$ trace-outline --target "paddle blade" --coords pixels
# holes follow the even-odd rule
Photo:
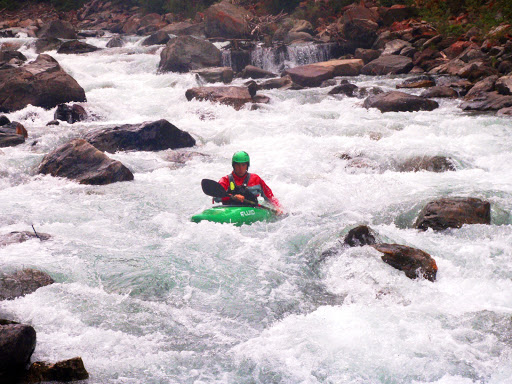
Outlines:
[[[201,184],[202,189],[205,194],[209,196],[220,198],[227,196],[227,193],[222,185],[217,182],[213,180],[207,179],[202,179]]]

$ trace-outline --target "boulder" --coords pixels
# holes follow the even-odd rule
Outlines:
[[[183,22],[172,23],[159,30],[176,36],[189,35],[199,37],[205,37],[205,22],[194,24],[196,23],[192,23],[185,21],[181,21]]]
[[[4,115],[0,115],[0,126],[7,125],[5,124],[9,124],[12,122]]]
[[[384,56],[381,56],[367,64],[361,69],[361,73],[367,75],[379,75],[400,74],[407,73],[413,68],[413,64],[411,58],[403,56],[395,55],[388,55]]]
[[[82,184],[103,185],[121,181],[130,181],[134,178],[132,172],[121,163],[109,158],[102,152],[83,139],[76,139],[59,147],[45,156],[39,166],[38,172],[42,174],[50,174],[57,177],[65,177],[77,181]]]
[[[204,12],[205,26],[205,32],[207,37],[240,38],[249,37],[250,33],[248,22],[248,18],[252,17],[252,13],[241,7],[231,4],[228,0],[224,0],[219,3],[212,5]]]
[[[24,62],[27,60],[26,56],[21,53],[21,52],[14,50],[7,50],[5,51],[0,51],[0,66],[6,63],[8,63],[13,59],[20,62]]]
[[[370,245],[376,244],[376,238],[372,230],[368,226],[362,225],[357,227],[350,230],[344,239],[344,243],[352,247]]]
[[[15,146],[21,144],[25,142],[25,140],[28,136],[26,129],[19,122],[13,122],[0,126],[0,147],[8,147]]]
[[[246,103],[257,102],[265,102],[265,100],[255,100],[255,89],[254,91],[249,87],[229,86],[227,87],[206,87],[192,88],[187,90],[185,95],[188,101],[194,99],[211,101],[232,106],[239,111]]]
[[[417,16],[418,12],[416,8],[410,6],[395,4],[389,8],[385,7],[379,8],[379,13],[383,24],[390,27],[393,23],[398,22],[415,17]]]
[[[490,203],[476,198],[444,198],[430,202],[426,205],[420,213],[414,225],[415,228],[423,230],[430,228],[437,231],[449,228],[459,228],[465,224],[490,224],[491,218]]]
[[[166,32],[162,31],[158,31],[150,36],[143,40],[141,44],[143,46],[159,45],[163,45],[165,44],[171,40],[169,36]]]
[[[376,59],[381,55],[381,51],[380,50],[370,49],[357,48],[355,51],[354,58],[357,59],[362,59],[364,63],[365,64],[366,64]]]
[[[498,116],[511,117],[512,115],[512,107],[506,107],[508,108],[503,108],[499,110],[498,110],[497,114]]]
[[[466,94],[464,98],[466,100],[471,100],[478,96],[495,90],[495,84],[498,79],[498,76],[490,76],[480,81],[475,84],[471,88]]]
[[[69,122],[67,123],[72,124],[76,122],[85,120],[88,116],[84,108],[80,105],[74,104],[70,106],[65,104],[59,104],[54,114],[54,119]]]
[[[398,55],[404,48],[408,47],[412,47],[412,44],[406,41],[399,39],[395,39],[386,43],[384,47],[384,52],[383,50],[382,55]]]
[[[25,375],[23,381],[28,384],[32,383],[51,382],[68,382],[72,381],[85,380],[89,378],[89,375],[80,356],[74,358],[58,362],[53,364],[45,362],[36,362],[32,363],[28,371]]]
[[[0,275],[0,300],[11,300],[35,292],[38,288],[53,284],[54,280],[46,273],[32,269],[24,269],[12,274],[4,274]]]
[[[343,25],[343,33],[346,39],[352,41],[358,48],[371,48],[377,38],[377,34],[379,17],[376,12],[368,8],[361,6],[353,6],[347,9],[343,15],[344,24]]]
[[[433,68],[440,65],[445,62],[445,61],[439,51],[431,48],[427,48],[422,51],[414,55],[413,61],[413,65],[420,67],[426,71],[430,71]]]
[[[270,89],[289,89],[299,85],[294,84],[290,76],[287,75],[280,78],[276,78],[267,80],[258,85],[259,89],[269,90]]]
[[[209,83],[213,83],[222,82],[226,84],[231,83],[234,77],[234,73],[231,67],[216,67],[212,68],[207,68],[191,71],[192,73],[196,73],[200,78]]]
[[[359,59],[349,59],[345,60],[332,60],[288,69],[283,72],[283,75],[289,75],[294,82],[305,87],[317,87],[321,85],[323,81],[330,79],[336,76],[355,76],[359,75],[364,64],[363,60]]]
[[[29,362],[36,345],[36,332],[32,326],[5,320],[0,320],[0,381],[4,383],[15,383],[18,381],[12,378],[19,375],[24,369],[26,364]]]
[[[159,65],[159,72],[186,72],[193,70],[210,67],[217,67],[221,65],[222,57],[221,51],[211,43],[204,40],[198,39],[191,36],[180,36],[175,39],[170,41],[166,46],[161,53],[161,59]]]
[[[273,73],[265,70],[252,65],[247,65],[242,72],[242,78],[251,78],[256,79],[267,78],[271,78],[278,77]]]
[[[438,173],[448,171],[456,171],[455,165],[452,159],[445,156],[417,156],[409,159],[398,165],[397,169],[401,172],[414,172],[423,171],[436,172]]]
[[[385,254],[381,257],[384,262],[399,270],[403,271],[407,277],[414,279],[418,277],[422,277],[433,282],[435,281],[438,268],[434,259],[427,253],[418,249],[402,245],[394,244],[388,244],[384,243],[372,246],[378,251]]]
[[[101,129],[87,134],[84,138],[93,146],[102,151],[110,152],[134,150],[143,151],[156,151],[191,147],[196,144],[195,139],[188,133],[179,129],[165,119],[163,119],[153,122],[138,124],[128,124],[112,128]]]
[[[94,46],[77,40],[65,41],[58,49],[56,53],[63,54],[79,54],[93,52],[99,50],[100,48]]]
[[[35,49],[37,54],[47,51],[54,50],[58,50],[63,43],[63,41],[57,38],[51,37],[49,38],[40,38],[36,40],[35,45]]]
[[[52,108],[59,104],[72,101],[81,102],[86,101],[85,93],[82,87],[69,75],[62,69],[57,61],[50,56],[45,54],[40,54],[36,60],[22,67],[18,68],[7,69],[0,71],[0,112],[9,112],[19,110],[24,108],[29,104],[42,107],[48,109]]]
[[[49,38],[72,39],[76,39],[78,37],[74,28],[70,22],[62,20],[54,20],[44,25],[37,33],[37,37],[42,38]]]
[[[392,91],[375,95],[371,95],[364,101],[363,106],[366,108],[376,108],[383,112],[402,112],[425,111],[431,111],[439,107],[438,103],[434,101],[420,97],[397,91]]]
[[[485,93],[481,93],[477,95],[472,97],[470,101],[466,101],[459,105],[460,108],[465,111],[497,111],[506,108],[512,107],[512,96],[505,95],[501,95],[496,92],[489,92]]]
[[[111,39],[110,39],[106,45],[107,48],[119,48],[124,46],[125,44],[125,42],[122,36],[116,36]]]
[[[420,94],[420,97],[429,98],[455,98],[459,96],[456,90],[448,86],[435,86],[428,89],[427,89]]]
[[[4,235],[0,235],[0,247],[6,246],[12,244],[21,243],[27,241],[31,239],[39,238],[40,241],[44,241],[49,239],[52,237],[48,234],[42,233],[37,233],[27,231],[23,231],[19,232],[15,231]]]
[[[345,95],[349,97],[353,97],[357,96],[353,93],[359,88],[356,85],[346,82],[332,88],[328,93],[328,94],[332,95],[337,94],[341,94]]]
[[[495,86],[496,90],[499,94],[506,95],[512,95],[512,75],[510,76],[505,76],[501,77],[496,81]]]

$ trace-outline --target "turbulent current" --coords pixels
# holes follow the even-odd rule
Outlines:
[[[362,99],[328,95],[329,88],[265,91],[272,101],[256,110],[186,100],[184,91],[198,84],[193,74],[157,74],[160,49],[144,48],[136,38],[123,48],[107,49],[85,55],[65,55],[49,52],[86,91],[88,121],[47,127],[55,111],[31,106],[6,116],[23,124],[30,134],[25,144],[0,150],[0,234],[34,229],[52,236],[50,241],[33,240],[0,248],[2,273],[30,267],[47,272],[57,282],[16,300],[0,302],[0,316],[32,325],[37,331],[37,346],[31,361],[57,361],[81,356],[90,375],[89,384],[220,383],[424,383],[454,384],[512,383],[512,126],[510,119],[461,112],[457,100],[439,100],[440,107],[432,112],[386,113],[362,108]],[[134,173],[135,181],[88,187],[67,179],[38,175],[36,169],[47,152],[98,127],[165,119],[196,138],[197,147],[175,151],[147,152],[119,152],[109,156],[120,161]],[[232,153],[243,149],[251,155],[251,171],[262,176],[289,215],[279,221],[239,227],[206,222],[195,224],[189,218],[212,204],[199,185],[202,178],[218,179],[230,171]],[[350,228],[363,224],[370,226],[384,242],[408,245],[431,254],[438,266],[437,282],[411,278],[381,261],[381,254],[371,247],[343,248],[338,245]],[[417,214],[428,202],[441,197],[477,197],[491,202],[491,225],[469,225],[441,232],[413,230]],[[399,172],[397,165],[411,157],[440,155],[452,158],[458,170],[446,172]],[[377,86],[390,91],[405,77],[359,77],[348,79],[357,86]],[[25,43],[21,50],[30,60],[36,57],[30,38],[0,40]],[[108,38],[88,38],[89,43],[104,48]],[[327,258],[321,254],[335,247]]]

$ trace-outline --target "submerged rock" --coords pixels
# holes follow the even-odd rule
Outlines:
[[[209,83],[223,82],[224,84],[228,84],[232,82],[234,75],[234,73],[231,67],[215,67],[211,68],[207,68],[191,71],[192,73],[196,73],[201,79]]]
[[[65,41],[58,49],[56,53],[63,54],[78,54],[94,52],[101,49],[97,47],[77,40]]]
[[[424,171],[437,172],[456,171],[456,168],[453,162],[453,160],[445,156],[417,156],[409,159],[398,165],[398,170],[401,172],[416,172],[424,170]]]
[[[88,142],[101,151],[113,153],[117,151],[137,150],[142,151],[157,151],[169,149],[176,149],[180,148],[191,147],[196,144],[195,139],[187,132],[181,130],[166,120],[162,119],[154,122],[148,122],[140,124],[128,124],[112,128],[101,129],[90,133],[84,137]]]
[[[24,269],[12,274],[4,274],[0,275],[0,300],[11,300],[35,292],[38,288],[49,285],[54,283],[54,281],[47,273],[32,269]]]
[[[45,362],[36,362],[32,363],[28,371],[23,378],[24,383],[37,383],[50,381],[53,382],[67,382],[81,380],[85,380],[89,378],[89,374],[85,368],[83,361],[81,357],[76,357],[71,359],[60,361],[53,364]]]
[[[376,244],[376,239],[374,234],[372,230],[368,226],[362,225],[357,227],[350,230],[344,239],[344,243],[352,247],[370,245]]]
[[[406,276],[412,279],[419,277],[423,277],[428,280],[434,282],[436,279],[437,270],[438,270],[435,260],[427,253],[418,249],[402,245],[394,244],[379,244],[372,246],[378,251],[384,253],[382,260],[393,267],[404,272]]]
[[[130,181],[134,178],[132,172],[120,162],[111,159],[102,152],[83,139],[76,139],[59,147],[44,157],[39,167],[38,172],[42,174],[50,174],[57,177],[65,177],[77,181],[82,184],[103,185],[121,181]]]
[[[419,214],[414,227],[423,230],[430,228],[434,230],[443,230],[449,228],[459,228],[465,224],[490,224],[491,220],[490,203],[477,198],[444,198],[428,203]]]
[[[85,120],[88,116],[84,108],[80,105],[74,104],[70,106],[65,104],[61,104],[57,106],[57,109],[54,114],[54,119],[69,122],[67,123],[72,124],[76,122]]]
[[[12,244],[21,243],[27,241],[31,239],[38,238],[43,241],[50,239],[52,237],[48,234],[44,233],[37,233],[27,231],[23,231],[19,232],[15,231],[4,235],[0,235],[0,247]]]
[[[249,87],[229,86],[227,87],[206,87],[192,88],[187,90],[185,95],[188,101],[194,99],[211,101],[232,106],[238,110],[248,103],[254,102],[267,103],[269,98],[259,97],[255,94],[255,88],[254,90]]]
[[[15,146],[24,143],[26,138],[29,136],[26,130],[23,125],[17,122],[13,122],[9,123],[0,126],[0,148],[5,147]]]

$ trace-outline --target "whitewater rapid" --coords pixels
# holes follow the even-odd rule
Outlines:
[[[507,383],[512,381],[512,178],[512,125],[509,118],[462,113],[456,100],[439,100],[440,108],[431,112],[387,113],[362,108],[362,100],[328,95],[329,87],[291,91],[260,91],[272,100],[256,111],[185,99],[185,91],[198,84],[194,74],[157,74],[160,49],[142,47],[135,37],[123,48],[107,49],[84,55],[63,55],[48,51],[86,91],[89,120],[71,125],[47,126],[55,111],[31,106],[6,116],[23,124],[30,134],[25,144],[0,150],[0,234],[32,229],[52,235],[50,242],[33,240],[0,248],[0,271],[10,272],[23,268],[35,268],[49,273],[57,282],[16,300],[0,302],[0,317],[31,324],[37,331],[37,346],[32,360],[56,361],[81,356],[90,375],[89,384],[184,383],[436,383],[440,384]],[[109,153],[134,172],[135,180],[103,186],[82,186],[72,181],[37,174],[37,167],[46,152],[97,127],[166,119],[195,138],[198,146],[177,151],[189,160],[176,162],[176,151]],[[280,221],[239,227],[205,222],[194,224],[189,218],[212,204],[200,189],[201,178],[218,179],[229,172],[232,153],[243,149],[251,155],[251,169],[266,181],[289,215]],[[349,229],[361,224],[369,225],[383,241],[416,247],[432,255],[439,268],[436,282],[413,280],[381,261],[379,252],[369,247],[341,249],[323,261],[323,252],[337,246]],[[421,208],[432,199],[455,196],[476,197],[491,202],[491,225],[470,225],[442,232],[420,232],[411,228]],[[396,164],[413,156],[450,156],[458,167],[456,172],[397,172]],[[358,77],[348,79],[357,86],[377,86],[389,91],[405,77]],[[36,57],[29,38],[23,38],[21,51],[31,60]],[[368,167],[351,167],[346,155],[364,158]],[[88,43],[105,48],[108,37],[87,39]]]

